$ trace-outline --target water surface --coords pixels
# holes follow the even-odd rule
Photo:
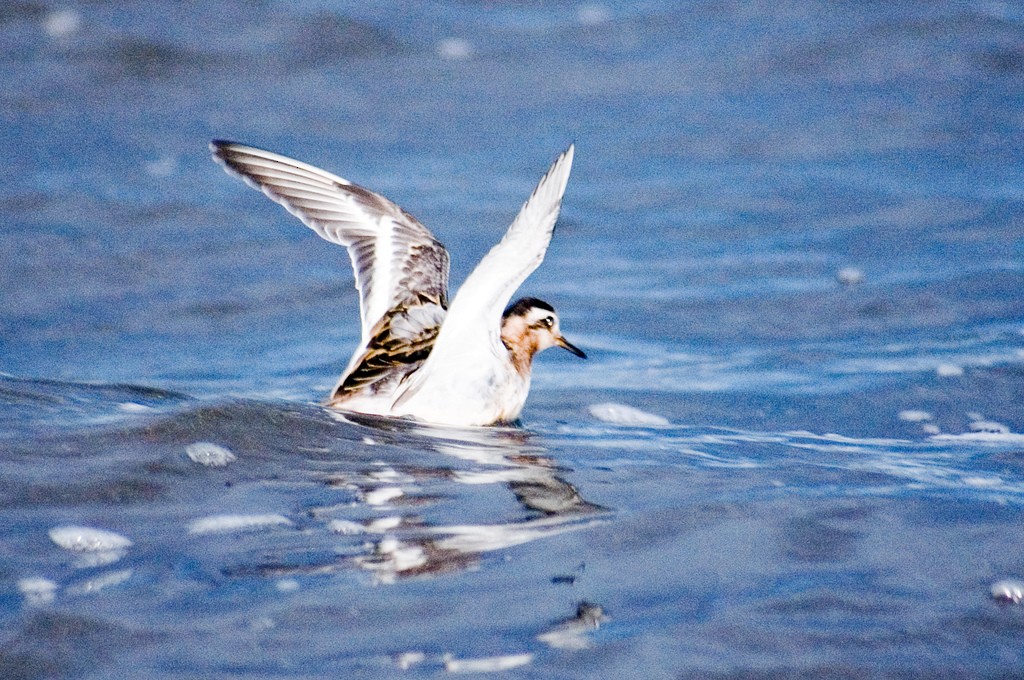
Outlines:
[[[0,142],[7,151],[0,191],[0,415],[0,668],[4,677],[419,677],[488,670],[519,677],[1011,677],[1019,673],[1024,609],[992,600],[993,583],[1024,576],[1024,409],[1024,247],[1021,192],[1024,16],[1013,3],[887,4],[665,2],[436,4],[305,2],[207,6],[35,0],[0,8]],[[588,362],[555,351],[541,356],[520,429],[448,430],[367,418],[340,418],[319,407],[358,340],[358,309],[346,255],[209,162],[206,142],[230,138],[301,158],[386,194],[418,217],[450,248],[455,286],[499,237],[547,165],[570,141],[578,153],[552,249],[521,292],[550,301]]]

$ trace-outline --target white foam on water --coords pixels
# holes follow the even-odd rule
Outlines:
[[[471,525],[450,525],[437,528],[431,532],[448,536],[436,541],[437,548],[475,554],[500,550],[592,526],[603,523],[604,519],[597,519],[570,523],[560,518],[543,518],[509,524]]]
[[[353,535],[365,533],[366,529],[362,524],[349,520],[335,519],[328,522],[328,528],[331,532],[346,535]]]
[[[581,24],[590,26],[603,24],[609,22],[612,18],[612,12],[605,4],[583,4],[577,11],[577,19]]]
[[[185,451],[190,460],[201,465],[208,467],[224,467],[237,460],[237,456],[233,452],[226,448],[215,443],[202,441],[194,443],[187,446]]]
[[[947,363],[940,363],[935,370],[936,374],[940,377],[958,377],[964,375],[965,371],[963,367],[955,364]]]
[[[395,499],[404,495],[404,492],[399,487],[381,487],[364,493],[363,498],[364,502],[372,506],[379,506],[384,505]]]
[[[1004,424],[993,421],[981,419],[977,419],[970,423],[969,428],[972,432],[978,432],[1000,434],[1007,434],[1011,433],[1010,428]]]
[[[152,411],[154,407],[134,402],[123,402],[117,405],[121,411],[128,413],[140,413]]]
[[[86,580],[66,588],[66,593],[74,595],[84,595],[93,594],[110,587],[118,585],[127,581],[133,574],[133,569],[124,569],[122,570],[106,572],[95,577]]]
[[[993,584],[990,589],[990,594],[992,598],[998,602],[1008,604],[1020,604],[1024,599],[1024,581],[1017,579],[1003,579]]]
[[[530,664],[533,659],[533,654],[524,653],[522,654],[487,657],[471,659],[456,659],[452,657],[445,657],[445,671],[456,673],[473,673],[498,672],[521,667]]]
[[[125,536],[106,530],[80,526],[67,525],[52,528],[48,533],[51,540],[59,546],[70,551],[80,553],[115,551],[120,551],[132,546],[133,542]]]
[[[861,269],[854,267],[844,267],[838,271],[836,275],[837,279],[841,284],[848,285],[856,285],[862,283],[865,279],[865,274]]]
[[[234,514],[208,516],[192,522],[189,526],[189,533],[196,534],[202,534],[225,533],[258,530],[272,527],[289,526],[293,524],[290,519],[278,514],[248,515]]]
[[[51,603],[55,598],[59,586],[52,580],[42,577],[26,577],[21,579],[17,583],[17,589],[25,599],[26,603],[31,606],[41,605]]]
[[[415,543],[407,542],[391,537],[385,537],[375,545],[373,553],[355,558],[355,562],[361,567],[373,573],[375,582],[386,584],[394,583],[400,574],[423,567],[428,564],[428,557],[422,546]]]
[[[298,591],[301,587],[301,585],[296,579],[280,579],[275,584],[278,591],[285,593]]]
[[[427,660],[427,656],[422,652],[405,652],[395,656],[395,664],[402,670],[407,670],[413,666],[423,663]]]
[[[664,427],[670,425],[670,421],[663,417],[627,405],[609,402],[590,405],[588,410],[592,416],[603,422],[619,425],[647,427]]]
[[[371,533],[384,533],[395,530],[401,526],[403,518],[399,516],[384,517],[371,521],[366,524],[365,531]]]
[[[1008,444],[1019,445],[1024,444],[1024,434],[1004,432],[979,431],[959,434],[940,434],[932,436],[928,439],[935,441],[949,441],[980,442],[998,444]]]
[[[43,22],[43,27],[46,33],[53,38],[65,38],[78,31],[81,26],[81,16],[76,10],[70,9],[61,9],[52,12],[46,16]]]

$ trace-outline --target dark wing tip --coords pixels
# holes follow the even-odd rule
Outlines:
[[[220,139],[213,139],[208,146],[214,161],[221,165],[229,173],[245,179],[250,174],[245,171],[245,165],[241,160],[251,148],[239,143]]]
[[[237,157],[245,156],[248,153],[257,152],[261,150],[236,142],[220,139],[214,139],[209,143],[208,147],[214,159],[219,162],[225,165],[229,165],[233,167],[237,165],[235,161]]]
[[[215,155],[220,155],[229,147],[234,145],[237,143],[226,140],[220,139],[215,139],[210,141],[208,146],[210,151]]]

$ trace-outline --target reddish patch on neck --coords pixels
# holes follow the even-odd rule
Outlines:
[[[526,377],[530,374],[532,363],[532,358],[537,351],[537,343],[530,333],[526,332],[514,337],[510,337],[504,334],[502,336],[502,341],[508,352],[513,365],[519,375]]]

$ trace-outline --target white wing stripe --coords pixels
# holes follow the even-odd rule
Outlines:
[[[395,260],[398,259],[398,254],[393,250],[395,246],[392,240],[395,222],[387,216],[381,216],[378,221],[374,246],[374,255],[378,269],[383,270],[381,276],[375,276],[374,284],[380,280],[384,285],[373,285],[368,294],[372,304],[386,309],[389,305],[386,300],[391,290],[398,285],[399,278],[396,274]]]
[[[323,189],[306,185],[275,180],[273,186],[266,189],[277,195],[284,196],[297,200],[320,201],[338,207],[342,205],[356,205],[352,198],[340,202],[337,195],[337,188]]]
[[[228,143],[227,147],[232,155],[232,161],[236,163],[243,163],[249,166],[270,169],[278,171],[287,170],[294,175],[307,178],[317,183],[326,185],[339,184],[343,186],[349,186],[351,182],[326,171],[290,158],[253,148]]]

